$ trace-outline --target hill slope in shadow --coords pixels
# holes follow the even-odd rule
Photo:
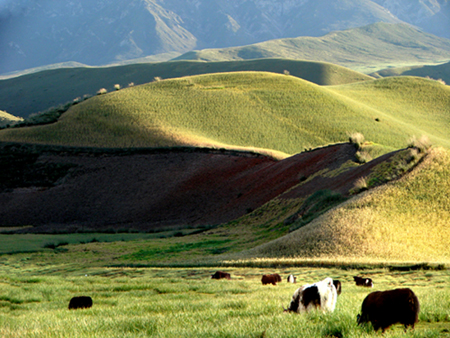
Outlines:
[[[238,218],[279,196],[290,199],[303,198],[319,190],[330,189],[344,196],[348,196],[357,179],[366,175],[377,164],[390,159],[395,153],[388,154],[361,166],[355,163],[356,146],[347,143],[334,145],[295,155],[280,161],[254,153],[192,148],[124,151],[120,150],[101,150],[9,144],[2,144],[2,156],[5,167],[3,173],[0,196],[0,218],[3,226],[34,225],[29,231],[48,232],[96,231],[132,229],[146,231],[164,228],[221,224]],[[339,169],[343,164],[347,168],[339,174],[331,177],[315,175],[320,172]],[[17,180],[7,179],[8,172]]]

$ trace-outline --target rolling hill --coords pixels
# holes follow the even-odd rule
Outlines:
[[[368,73],[394,65],[406,65],[429,64],[450,60],[450,40],[422,32],[411,26],[402,24],[377,23],[367,26],[341,31],[334,31],[321,37],[301,37],[273,40],[245,46],[216,49],[209,49],[188,52],[174,59],[177,60],[186,59],[193,60],[216,61],[223,60],[240,60],[275,57],[282,58],[321,61],[341,65],[361,72]]]
[[[448,263],[450,259],[450,235],[448,225],[450,218],[448,191],[450,184],[449,175],[450,153],[447,149],[439,148],[433,150],[421,165],[410,174],[399,180],[359,195],[318,218],[306,226],[285,236],[227,259],[244,260],[249,259],[254,260],[259,258],[273,264],[289,264],[289,260],[315,260],[323,262],[381,262]]]
[[[404,76],[414,76],[427,77],[436,80],[441,80],[448,84],[450,81],[450,62],[439,65],[429,66],[417,66],[394,68],[390,68],[378,71],[369,75],[376,77]]]
[[[348,133],[361,132],[374,144],[374,152],[378,154],[404,147],[409,138],[426,134],[434,145],[450,146],[449,127],[450,88],[432,80],[410,77],[388,78],[337,86],[320,86],[292,76],[261,72],[238,72],[203,75],[160,81],[124,89],[103,95],[98,95],[71,107],[57,123],[27,128],[13,128],[0,130],[0,141],[9,141],[74,146],[121,147],[152,147],[191,146],[258,148],[280,153],[277,157],[295,154],[306,149],[344,141],[348,138]]]
[[[155,63],[146,63],[112,67],[77,67],[53,69],[0,80],[0,101],[2,109],[15,116],[26,117],[52,107],[72,101],[76,98],[86,95],[93,95],[102,87],[109,91],[114,90],[114,85],[118,84],[122,87],[126,87],[131,83],[138,85],[153,81],[156,77],[166,79],[200,74],[242,71],[264,71],[282,74],[287,71],[292,75],[320,85],[337,85],[373,79],[368,76],[333,64],[318,62],[308,62],[296,60],[270,59],[260,60],[230,61],[218,62],[178,61]]]
[[[19,179],[14,186],[1,188],[1,218],[11,225],[36,224],[43,228],[23,230],[52,232],[103,229],[155,229],[159,227],[214,226],[211,230],[182,239],[188,249],[205,240],[225,241],[226,247],[217,247],[217,253],[230,253],[211,257],[212,261],[239,265],[263,257],[270,264],[288,260],[349,261],[448,261],[447,208],[450,89],[435,81],[414,77],[393,77],[333,86],[321,86],[293,76],[261,72],[236,72],[193,76],[150,83],[96,96],[73,106],[54,124],[0,130],[1,147],[8,150],[2,161],[13,162],[11,171],[2,171],[2,179],[9,174]],[[427,134],[432,143],[446,147],[432,150],[420,166],[402,179],[352,198],[361,178],[371,187],[407,174],[423,153],[415,149],[396,150],[404,147],[411,136]],[[355,145],[341,142],[353,131],[362,132],[368,140],[359,151]],[[264,148],[280,159],[248,151],[246,147]],[[361,165],[361,152],[370,152],[376,159]],[[172,262],[168,253],[164,261],[157,264]],[[192,147],[200,145],[211,147],[203,150]],[[311,245],[305,245],[301,238],[308,238]],[[425,231],[431,235],[425,239],[422,235]],[[311,150],[329,143],[333,145]],[[65,147],[48,146],[56,143]],[[323,239],[319,243],[311,238]]]

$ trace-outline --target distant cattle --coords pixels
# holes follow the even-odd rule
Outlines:
[[[294,275],[290,274],[287,278],[287,282],[290,283],[296,283],[297,276],[296,278]]]
[[[357,286],[372,287],[373,287],[373,283],[372,279],[368,278],[366,278],[354,276],[354,280]]]
[[[271,284],[276,285],[277,282],[281,282],[282,280],[280,276],[281,275],[274,273],[276,274],[273,274],[263,275],[261,281],[263,285]]]
[[[342,291],[342,286],[340,281],[338,280],[333,280],[333,283],[336,289],[337,295],[340,295]]]
[[[371,292],[364,300],[362,304],[361,313],[357,318],[358,325],[362,323],[371,322],[376,332],[380,327],[383,332],[392,325],[398,323],[405,325],[405,332],[409,325],[414,329],[415,324],[418,320],[418,316],[420,309],[420,305],[418,299],[412,290],[407,288],[384,291]]]
[[[73,297],[70,301],[68,306],[69,310],[74,309],[80,309],[87,308],[91,308],[93,303],[92,298],[88,296],[76,296],[78,297]]]
[[[299,313],[308,312],[315,309],[319,309],[323,311],[333,312],[335,308],[338,295],[334,284],[332,278],[326,278],[318,283],[304,285],[296,290],[293,295],[288,309],[285,309],[285,312],[295,312]]]
[[[230,280],[231,278],[230,274],[222,271],[217,271],[210,277],[213,279],[226,279]]]

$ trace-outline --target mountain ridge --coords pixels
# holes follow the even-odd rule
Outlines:
[[[51,64],[71,61],[92,65],[100,65],[169,52],[186,52],[193,49],[218,48],[251,44],[273,39],[303,36],[321,36],[331,31],[353,28],[377,22],[402,23],[395,13],[396,7],[387,10],[381,1],[359,0],[338,0],[331,2],[327,0],[278,1],[252,0],[244,2],[217,0],[193,0],[182,2],[178,0],[134,0],[125,4],[115,0],[104,0],[55,3],[49,0],[44,0],[37,4],[31,0],[11,1],[2,1],[0,12],[2,28],[0,35],[0,74]],[[434,0],[436,4],[431,12],[422,11],[429,20],[438,16],[445,18],[450,10],[446,0]],[[417,16],[401,14],[416,26],[421,22]],[[409,9],[408,14],[425,5],[421,1],[415,0],[416,6]],[[450,37],[445,29],[438,29],[435,33]],[[410,8],[403,1],[400,9]]]

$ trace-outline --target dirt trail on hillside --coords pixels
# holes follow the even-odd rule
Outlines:
[[[341,175],[330,178],[319,176],[296,188],[300,182],[321,170],[333,170],[350,160],[355,161],[355,146],[347,143],[330,146],[299,154],[280,161],[264,156],[251,153],[213,150],[176,150],[158,152],[122,154],[106,153],[102,154],[59,152],[42,152],[35,163],[56,166],[70,165],[68,172],[51,187],[18,187],[0,192],[0,225],[5,226],[34,225],[27,231],[40,232],[95,230],[122,230],[131,228],[146,231],[185,225],[215,225],[233,220],[259,207],[277,196],[288,199],[308,196],[318,190],[329,189],[346,195],[357,179],[367,174],[373,166],[393,155],[389,154],[368,164],[350,169]]]

